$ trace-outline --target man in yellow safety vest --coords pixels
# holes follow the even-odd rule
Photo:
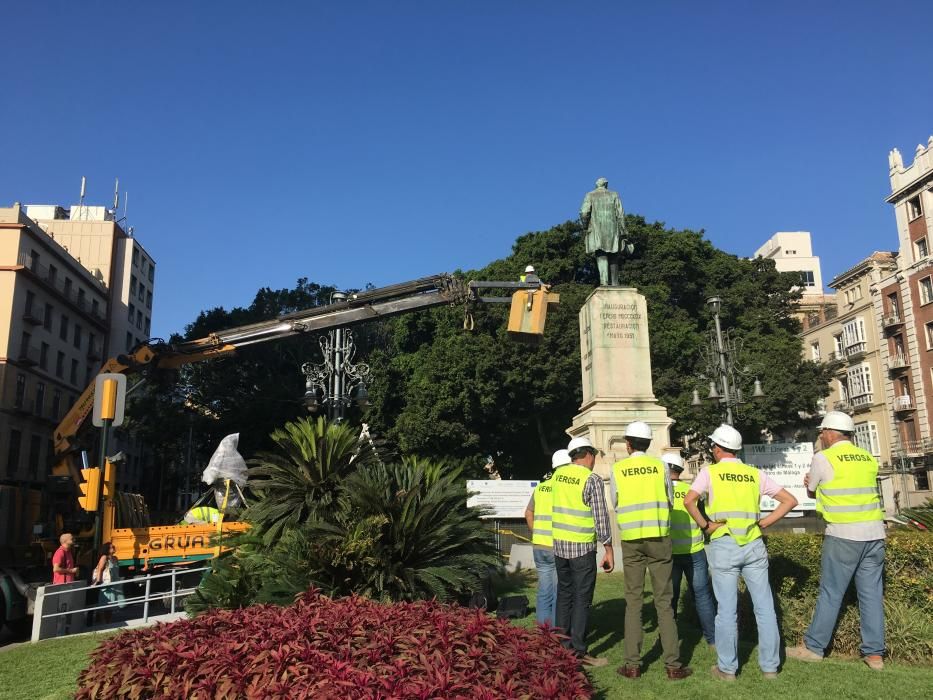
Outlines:
[[[673,603],[674,614],[676,619],[678,606],[681,580],[686,577],[687,587],[693,596],[695,607],[706,642],[713,648],[714,643],[716,606],[711,587],[708,564],[704,546],[705,537],[684,506],[684,499],[691,485],[680,478],[683,471],[683,458],[677,454],[667,453],[661,456],[670,471],[673,493],[671,520],[671,537],[673,557],[672,573]]]
[[[556,601],[557,579],[553,548],[552,517],[552,505],[553,473],[549,471],[534,490],[525,511],[526,522],[532,533],[533,555],[537,575],[536,612],[536,621],[540,624],[554,625]],[[552,470],[571,463],[568,450],[563,449],[555,451],[552,457]]]
[[[646,570],[650,574],[666,673],[670,680],[681,680],[692,674],[692,670],[680,662],[680,643],[672,606],[672,548],[670,529],[672,489],[667,468],[661,460],[646,454],[653,435],[652,428],[641,420],[627,425],[624,435],[628,457],[615,463],[611,475],[611,493],[621,540],[626,606],[624,624],[624,664],[617,669],[619,674],[630,679],[641,678],[641,644],[643,640],[642,610]]]
[[[821,661],[832,636],[844,594],[853,578],[858,595],[861,631],[863,661],[873,670],[883,670],[885,624],[883,602],[883,571],[885,559],[885,533],[882,508],[877,488],[878,463],[869,452],[851,443],[855,428],[853,419],[845,413],[832,411],[826,414],[820,426],[821,451],[814,455],[805,483],[810,496],[816,498],[816,507],[826,521],[821,562],[820,588],[813,619],[804,636],[804,645],[786,650],[788,657],[806,661]]]
[[[710,435],[714,464],[701,470],[684,499],[684,506],[702,531],[710,536],[707,553],[718,610],[715,621],[715,642],[718,663],[711,667],[712,676],[719,680],[734,681],[738,669],[737,646],[737,610],[738,576],[742,576],[752,600],[758,631],[758,660],[764,679],[776,679],[778,674],[780,637],[768,575],[768,555],[761,531],[779,521],[798,503],[795,497],[755,467],[744,464],[735,457],[742,447],[742,436],[734,427],[723,423]],[[762,519],[759,511],[760,499],[765,494],[778,501],[778,507]],[[706,500],[706,517],[700,512],[697,503],[701,496]]]
[[[605,550],[601,565],[604,571],[611,572],[614,567],[611,527],[601,478],[592,472],[597,452],[588,438],[580,437],[571,440],[567,448],[572,462],[557,469],[552,477],[553,486],[552,527],[558,584],[555,622],[569,637],[561,642],[576,654],[582,664],[590,666],[605,666],[609,662],[604,658],[592,657],[587,652],[586,638],[589,609],[592,603],[597,571],[596,562],[597,542],[601,543]]]

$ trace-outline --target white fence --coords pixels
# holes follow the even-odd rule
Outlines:
[[[169,572],[121,580],[116,582],[92,585],[81,582],[43,586],[38,589],[34,606],[32,642],[53,637],[65,636],[85,631],[88,627],[87,623],[88,613],[138,606],[142,607],[141,622],[146,625],[151,618],[150,609],[153,602],[163,603],[170,613],[176,613],[184,597],[194,592],[198,587],[178,588],[179,577],[206,571],[211,567],[176,569]],[[123,598],[112,603],[86,604],[89,591],[100,591],[106,588],[115,588],[122,592],[128,586],[136,587],[142,586],[144,591],[142,595]],[[169,590],[153,590],[153,582],[168,578]]]

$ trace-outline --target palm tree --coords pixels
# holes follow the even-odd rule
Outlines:
[[[382,522],[372,560],[375,564],[354,575],[357,592],[379,599],[411,600],[435,597],[442,600],[448,600],[465,591],[473,590],[490,568],[499,565],[492,533],[466,504],[467,497],[466,484],[460,469],[452,469],[443,464],[417,458],[404,458],[401,463],[387,465],[381,464],[367,470],[357,470],[346,479],[342,488],[355,522]]]
[[[285,530],[295,529],[316,515],[336,509],[340,482],[357,468],[365,469],[379,462],[371,441],[360,441],[354,429],[346,425],[330,423],[321,417],[316,419],[306,418],[290,422],[270,435],[276,447],[275,452],[262,452],[249,461],[249,484],[256,500],[247,509],[245,517],[262,536],[264,543],[268,545],[280,538]]]

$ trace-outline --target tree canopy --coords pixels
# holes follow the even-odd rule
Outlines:
[[[550,453],[567,443],[566,429],[581,406],[581,386],[578,311],[598,282],[595,259],[585,253],[580,223],[570,220],[545,231],[527,233],[516,240],[510,255],[479,270],[457,272],[470,279],[516,280],[528,263],[560,296],[560,306],[548,314],[546,333],[538,344],[515,343],[506,332],[507,305],[484,305],[475,315],[475,330],[463,331],[463,308],[444,307],[393,318],[354,330],[359,356],[371,365],[370,408],[365,418],[374,432],[402,455],[417,455],[462,466],[466,475],[478,476],[490,454],[504,477],[536,477],[548,468]],[[701,231],[677,230],[628,214],[627,227],[636,251],[621,264],[622,285],[638,288],[647,299],[654,393],[673,419],[672,440],[709,433],[723,418],[718,405],[691,406],[692,391],[704,389],[702,356],[713,321],[705,299],[722,297],[721,323],[744,341],[740,362],[762,381],[766,399],[742,405],[736,424],[751,443],[766,429],[777,435],[795,432],[828,393],[829,367],[802,359],[798,323],[793,314],[800,277],[776,271],[772,260],[739,258],[713,247]],[[202,462],[225,433],[240,432],[244,453],[269,447],[269,436],[276,427],[303,414],[301,363],[320,360],[317,338],[308,337],[251,346],[233,357],[184,367],[171,402],[194,411]],[[332,288],[301,279],[295,289],[261,290],[249,308],[204,311],[185,331],[189,338],[328,302]]]

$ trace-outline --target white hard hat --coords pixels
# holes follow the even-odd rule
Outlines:
[[[855,426],[852,417],[847,414],[840,411],[832,411],[827,412],[820,425],[820,429],[827,429],[836,430],[842,432],[851,433],[855,433]]]
[[[526,266],[525,271],[527,273],[531,273],[535,272],[535,268],[531,265],[527,265],[529,266]]]
[[[734,451],[736,451],[742,448],[742,435],[734,428],[726,424],[721,424],[709,437],[714,443],[719,445],[724,448]]]
[[[672,468],[682,471],[683,469],[683,460],[681,456],[677,454],[671,453],[666,453],[661,456],[662,461],[668,464]]]
[[[595,449],[588,437],[578,437],[572,439],[567,446],[568,453],[571,453],[575,450],[582,448],[588,448],[594,450]]]
[[[572,461],[569,454],[569,451],[565,449],[559,449],[552,454],[552,468],[557,468],[564,465],[570,464]]]
[[[624,437],[630,437],[652,440],[653,434],[651,427],[646,423],[642,421],[635,421],[628,425],[624,433]]]

